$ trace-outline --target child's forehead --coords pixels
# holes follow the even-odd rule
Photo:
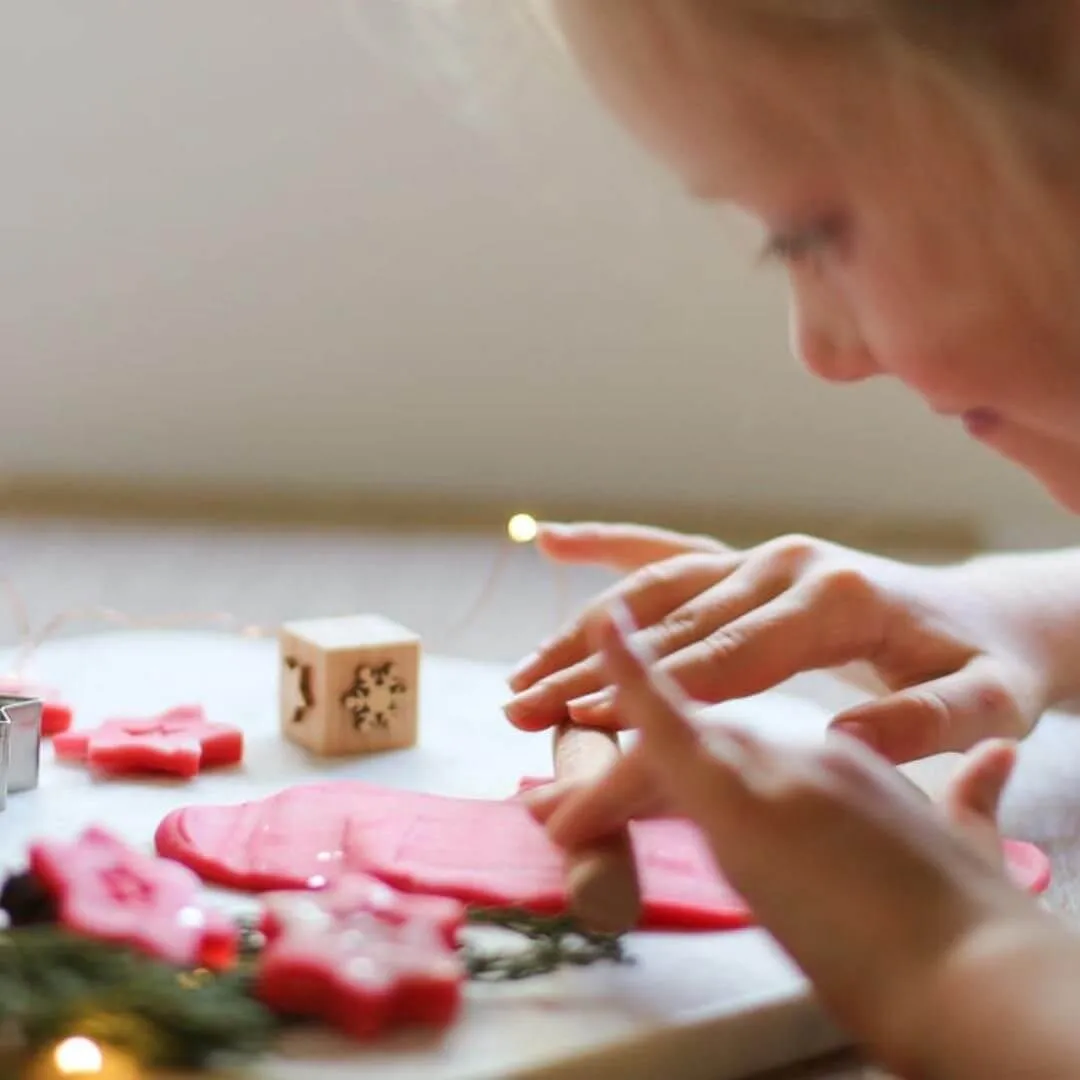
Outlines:
[[[838,58],[833,62],[780,50],[712,19],[695,29],[686,5],[637,0],[562,0],[559,7],[568,37],[598,89],[638,136],[675,166],[689,188],[701,196],[723,198],[746,184],[759,185],[776,173],[819,164],[844,142],[850,145],[868,125],[867,97],[853,92],[853,71]]]

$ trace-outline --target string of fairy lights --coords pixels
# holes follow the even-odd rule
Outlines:
[[[277,633],[278,627],[245,623],[230,612],[199,612],[187,611],[147,617],[137,616],[108,607],[77,608],[59,612],[37,629],[33,627],[24,599],[11,581],[0,578],[0,585],[6,593],[19,640],[7,666],[0,677],[18,682],[25,677],[27,667],[40,649],[70,624],[76,622],[98,622],[134,630],[155,630],[214,627],[247,638],[273,638]],[[432,650],[450,655],[465,634],[489,609],[511,563],[515,549],[531,545],[538,536],[540,525],[530,513],[515,513],[506,522],[505,534],[475,599],[460,617],[443,630],[422,635]],[[567,617],[568,599],[565,574],[558,564],[549,564],[554,592],[557,622],[561,625]]]

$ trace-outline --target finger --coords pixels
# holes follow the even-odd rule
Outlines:
[[[738,564],[737,557],[730,561],[702,556],[682,556],[638,571],[603,593],[564,631],[547,642],[515,668],[507,681],[516,695],[507,703],[506,712],[511,722],[531,730],[548,725],[561,718],[568,701],[604,687],[606,683],[590,642],[590,624],[614,603],[625,604],[639,624],[647,626],[653,624],[734,571]]]
[[[764,692],[801,673],[835,666],[861,657],[873,648],[877,635],[872,621],[854,608],[821,604],[801,587],[791,590],[715,631],[704,639],[657,662],[658,673],[676,682],[688,695],[698,701],[714,703]]]
[[[656,657],[666,658],[692,647],[728,624],[775,599],[788,586],[788,575],[775,573],[775,565],[758,566],[745,562],[717,585],[694,597],[635,636],[634,640],[642,642]],[[574,721],[589,726],[612,728],[621,726],[614,708],[614,695],[610,687],[567,702],[567,708]],[[683,686],[699,683],[698,673],[692,665],[668,664],[665,669]]]
[[[651,770],[660,790],[675,804],[683,806],[691,816],[711,815],[724,804],[723,772],[737,772],[745,761],[744,740],[726,737],[722,728],[711,731],[708,747],[702,739],[690,715],[687,700],[676,683],[655,668],[650,652],[632,640],[633,622],[628,610],[615,607],[610,618],[599,623],[596,634],[607,673],[616,693],[616,709],[639,731],[641,738],[638,748],[643,763]]]
[[[567,714],[567,704],[570,700],[585,698],[594,693],[601,692],[605,682],[602,664],[598,657],[591,656],[552,675],[511,698],[504,706],[504,713],[514,726],[527,731],[543,730],[565,719]],[[607,726],[600,724],[590,725],[596,727]]]
[[[981,744],[969,754],[949,785],[945,797],[946,807],[952,814],[979,818],[996,823],[1002,797],[1017,763],[1018,747],[1014,740],[991,740]]]
[[[928,757],[943,752],[966,750],[987,736],[1016,737],[1024,733],[1041,710],[1036,687],[1021,691],[1010,689],[1023,683],[1020,676],[1004,674],[1001,663],[981,656],[958,671],[849,710],[834,718],[833,727],[845,731],[897,764]]]
[[[631,524],[589,523],[568,524],[544,523],[539,525],[536,544],[545,555],[557,561],[565,563],[598,565],[625,572],[681,554],[697,552],[710,554],[731,553],[732,549],[709,537],[688,535],[653,527]]]
[[[1009,740],[993,740],[981,744],[966,757],[961,767],[951,780],[945,794],[943,808],[949,820],[963,832],[973,844],[997,865],[1002,861],[1001,837],[998,828],[998,813],[1003,796],[1016,765],[1018,752],[1016,743]]]
[[[527,807],[537,822],[544,824],[567,798],[582,789],[584,785],[579,781],[554,781],[521,794],[516,798]]]
[[[737,558],[726,561],[708,557],[685,556],[671,558],[632,573],[597,596],[567,628],[539,647],[536,653],[522,661],[511,674],[509,681],[512,690],[521,691],[547,676],[582,660],[593,651],[589,641],[589,624],[614,603],[621,602],[629,607],[635,620],[642,625],[650,625],[734,570],[738,564]]]
[[[640,747],[635,747],[622,756],[618,763],[594,784],[571,784],[538,807],[529,806],[538,820],[545,824],[553,841],[560,846],[569,849],[587,845],[617,832],[631,821],[663,813],[669,804],[645,764]]]

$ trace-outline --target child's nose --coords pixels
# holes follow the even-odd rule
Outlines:
[[[881,373],[871,353],[857,334],[846,332],[841,334],[830,328],[811,324],[806,320],[793,316],[791,326],[791,348],[797,359],[816,376],[830,382],[845,383],[860,381]]]
[[[797,348],[797,354],[802,362],[813,374],[829,382],[848,383],[864,380],[881,373],[867,349],[860,344],[847,344],[840,346],[830,340],[817,336],[808,342],[804,340]]]

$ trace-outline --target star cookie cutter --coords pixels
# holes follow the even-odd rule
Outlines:
[[[37,698],[0,694],[0,812],[5,808],[8,795],[35,789],[39,781],[42,736],[41,725],[43,702]]]

